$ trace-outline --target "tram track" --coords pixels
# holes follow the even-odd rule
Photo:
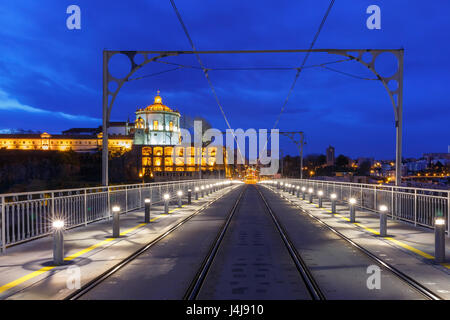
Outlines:
[[[277,232],[280,236],[296,268],[309,295],[312,300],[325,300],[325,297],[321,291],[306,264],[290,240],[287,234],[276,217],[266,199],[257,187],[256,187],[259,197],[271,219]],[[187,300],[196,300],[209,273],[214,260],[223,243],[225,235],[229,229],[232,220],[238,208],[245,190],[243,190],[230,211],[226,222],[221,229],[197,273],[185,294],[184,299]]]
[[[90,281],[69,295],[64,298],[64,300],[77,300],[81,298],[96,287],[115,274],[120,270],[130,263],[135,260],[146,252],[155,245],[178,229],[194,217],[200,214],[205,210],[228,194],[231,191],[235,189],[233,186],[229,191],[224,193],[215,199],[205,204],[196,210],[186,218],[176,224],[144,246],[139,249],[118,263]]]
[[[422,295],[425,299],[430,300],[442,300],[442,297],[441,297],[417,281],[389,263],[380,258],[348,237],[343,234],[335,228],[329,225],[323,221],[306,210],[298,204],[283,195],[280,196],[287,201],[292,205],[300,210],[301,212],[320,224],[343,240],[350,244],[351,246],[355,248],[377,264],[383,267],[396,277],[406,284],[415,291]],[[273,192],[273,190],[267,187],[264,187]]]

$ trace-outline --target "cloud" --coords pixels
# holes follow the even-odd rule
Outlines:
[[[102,119],[81,115],[75,115],[59,111],[52,111],[35,107],[20,103],[19,101],[15,99],[10,97],[8,93],[0,89],[0,110],[13,111],[22,111],[27,113],[44,115],[51,116],[58,118],[63,118],[67,120],[74,121],[80,121],[87,122],[85,121],[94,122],[100,122]]]

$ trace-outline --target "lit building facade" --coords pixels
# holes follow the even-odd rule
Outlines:
[[[135,123],[123,122],[110,122],[108,129],[108,150],[113,155],[119,155],[137,148],[139,158],[138,173],[139,177],[159,175],[166,173],[180,174],[190,176],[201,169],[206,174],[219,171],[229,178],[231,172],[227,164],[227,150],[222,146],[206,146],[202,148],[202,157],[200,162],[200,148],[195,148],[191,145],[181,145],[180,113],[163,104],[162,99],[158,92],[154,99],[154,103],[144,108],[137,108]],[[42,150],[88,152],[97,152],[102,149],[103,142],[101,126],[97,128],[73,128],[65,131],[61,134],[49,134],[45,132],[41,134],[0,134],[0,149],[15,150]],[[219,156],[222,161],[218,161]]]

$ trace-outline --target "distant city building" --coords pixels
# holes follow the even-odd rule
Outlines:
[[[428,166],[437,164],[437,162],[439,162],[443,165],[445,165],[450,164],[450,153],[426,153],[423,155],[426,160],[428,164]]]
[[[326,150],[326,160],[327,166],[333,166],[335,163],[335,148],[331,146],[329,146]]]
[[[415,161],[411,161],[406,163],[405,165],[407,169],[408,172],[415,172],[422,171],[427,169],[427,161],[425,160],[417,160]]]

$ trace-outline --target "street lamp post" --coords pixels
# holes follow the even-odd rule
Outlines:
[[[62,265],[64,262],[64,238],[63,233],[65,224],[63,220],[56,220],[52,222],[53,232],[53,263],[56,265]]]
[[[349,199],[350,211],[350,222],[354,223],[355,221],[355,208],[356,200],[355,198],[351,198]]]

